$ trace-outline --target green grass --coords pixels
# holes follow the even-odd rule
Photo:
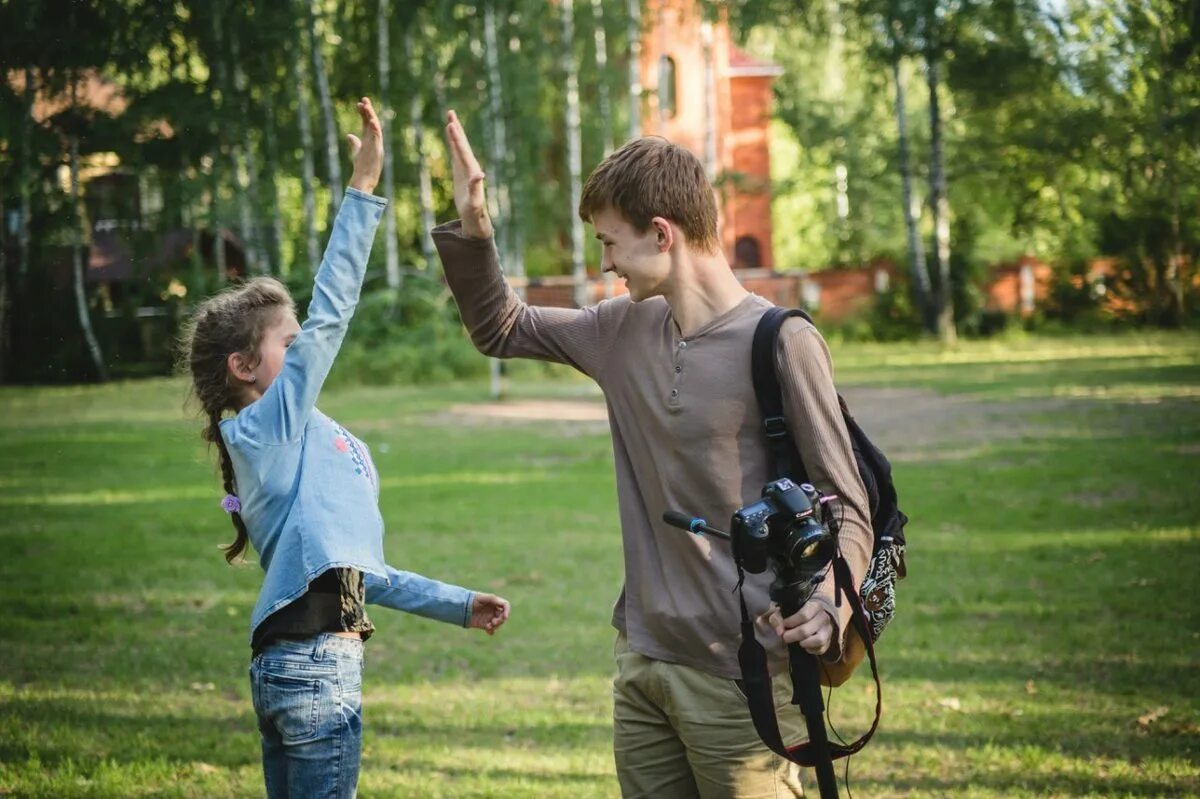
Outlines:
[[[886,431],[906,512],[910,513],[910,578],[901,585],[900,614],[880,643],[886,711],[877,739],[851,762],[851,788],[858,797],[1174,797],[1200,794],[1200,337],[1162,335],[972,343],[946,353],[932,344],[835,347],[839,379],[859,399],[902,388],[907,403],[953,402],[957,423]],[[182,383],[152,379],[92,388],[0,389],[0,796],[260,796],[257,738],[248,696],[246,624],[259,582],[257,565],[226,567],[216,546],[232,538],[211,463],[182,407]],[[509,626],[495,639],[379,609],[367,656],[364,796],[616,797],[610,750],[611,604],[622,579],[609,440],[601,425],[464,423],[449,416],[449,406],[484,399],[482,383],[440,387],[341,389],[322,398],[322,407],[371,444],[382,476],[387,555],[398,566],[507,595],[515,605]],[[847,736],[864,728],[874,701],[865,670],[831,700],[835,724]],[[525,369],[513,380],[516,397],[595,398],[589,383],[535,378]]]

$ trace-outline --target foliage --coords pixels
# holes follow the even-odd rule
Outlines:
[[[905,248],[894,101],[903,88],[922,236],[933,238],[928,196],[931,134],[926,66],[936,61],[945,75],[940,90],[949,205],[955,232],[969,227],[970,239],[950,238],[960,300],[969,301],[983,274],[974,266],[1030,254],[1063,270],[1097,256],[1119,257],[1128,276],[1119,289],[1136,310],[1129,318],[1156,325],[1182,325],[1196,315],[1196,263],[1200,256],[1200,47],[1200,0],[1058,0],[847,0],[703,0],[703,11],[730,19],[738,42],[756,56],[782,65],[772,116],[775,250],[784,269],[864,264],[883,255],[899,263]],[[375,90],[379,43],[374,2],[306,0],[246,3],[124,0],[95,4],[53,0],[0,4],[0,242],[9,314],[0,315],[0,340],[11,343],[43,305],[33,273],[48,272],[79,231],[78,211],[85,211],[89,230],[109,213],[85,184],[85,210],[71,207],[60,175],[71,137],[78,136],[85,173],[102,162],[143,191],[143,206],[120,228],[146,269],[147,292],[113,293],[116,303],[156,297],[173,277],[189,286],[189,302],[220,285],[212,245],[165,270],[142,240],[179,230],[230,231],[255,259],[233,271],[265,270],[301,282],[309,277],[308,237],[327,230],[329,202],[339,193],[325,149],[327,116],[341,132],[353,125],[352,99]],[[453,213],[440,128],[445,110],[457,108],[483,154],[496,131],[487,109],[491,82],[500,84],[507,150],[502,163],[485,165],[516,211],[503,227],[535,273],[556,275],[569,267],[564,236],[573,213],[568,204],[561,34],[544,0],[486,0],[490,3],[395,2],[388,17],[390,96],[382,98],[397,164],[393,202],[401,263],[423,260],[421,168],[431,173],[431,211],[441,220]],[[577,3],[574,48],[580,74],[585,172],[628,127],[628,3]],[[76,363],[53,342],[40,338],[10,351],[6,379],[45,380],[41,362]],[[72,91],[99,77],[119,89],[122,101],[97,108],[68,102]],[[485,6],[496,11],[498,72],[487,75],[482,19]],[[308,163],[315,169],[315,220],[307,222],[303,174]],[[314,42],[324,60],[332,100],[315,91]],[[594,33],[600,24],[607,40],[607,68],[597,70]],[[957,318],[967,332],[979,326],[970,304]],[[26,78],[40,97],[37,119],[29,114]],[[307,106],[314,142],[304,145],[301,108]],[[18,223],[28,203],[27,251]],[[599,114],[606,93],[611,115]]]

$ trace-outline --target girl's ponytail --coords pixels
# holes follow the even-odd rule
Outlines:
[[[236,495],[236,480],[230,455],[220,431],[219,424],[221,416],[219,411],[211,411],[209,417],[209,426],[205,432],[205,438],[217,445],[224,489],[227,495]],[[239,511],[229,511],[236,533],[235,540],[224,548],[226,562],[231,563],[244,552],[248,543],[248,533]]]

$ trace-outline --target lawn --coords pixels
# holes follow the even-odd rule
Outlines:
[[[949,353],[927,344],[835,347],[838,376],[865,427],[893,454],[903,506],[910,516],[909,578],[901,585],[900,613],[878,647],[885,684],[885,716],[877,738],[849,766],[850,787],[857,797],[1181,797],[1200,793],[1200,336],[1133,336],[968,343]],[[257,564],[226,567],[217,546],[232,539],[232,528],[218,507],[219,485],[177,380],[150,380],[92,387],[0,390],[0,608],[0,796],[260,796],[257,734],[248,697],[246,625],[260,579]],[[622,581],[610,444],[603,422],[487,417],[481,383],[433,387],[341,388],[322,397],[321,406],[371,445],[381,474],[387,557],[396,566],[507,595],[515,607],[509,625],[495,638],[377,609],[367,650],[364,797],[615,797],[610,747],[611,605]],[[600,411],[590,383],[515,369],[510,407],[534,399]],[[833,723],[847,737],[863,730],[874,702],[866,670],[832,696]]]

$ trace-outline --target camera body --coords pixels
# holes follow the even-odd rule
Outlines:
[[[770,596],[787,613],[794,612],[809,599],[822,579],[836,552],[835,521],[825,510],[820,492],[810,483],[797,484],[786,477],[764,485],[761,499],[736,511],[732,516],[731,533],[734,560],[747,572],[757,574],[771,568],[775,578],[770,587]]]

